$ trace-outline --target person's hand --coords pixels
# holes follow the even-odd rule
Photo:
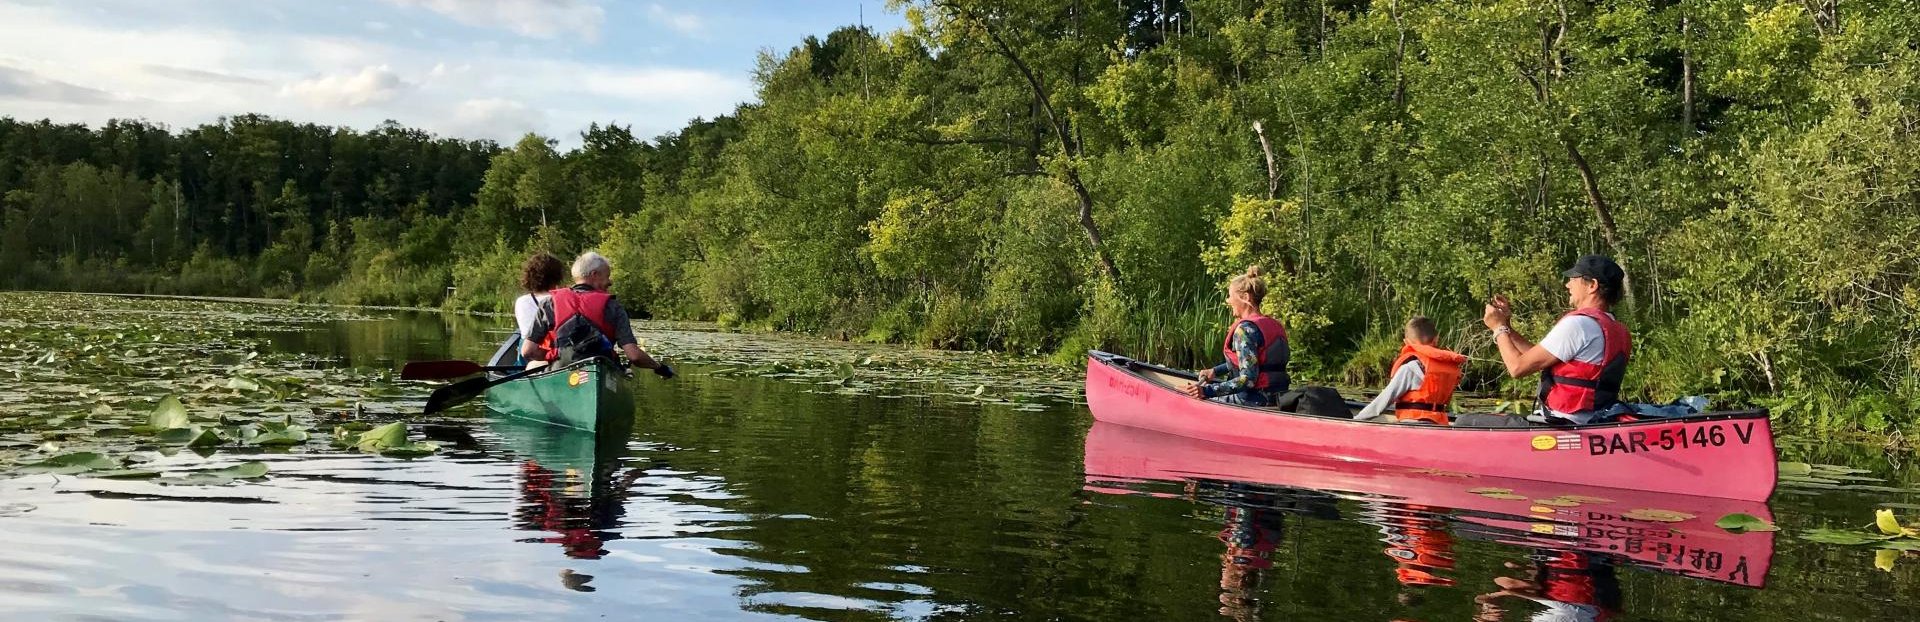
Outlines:
[[[653,368],[653,373],[664,379],[672,379],[675,375],[674,370],[668,365],[664,363],[659,363],[657,367]]]
[[[1511,310],[1509,301],[1502,295],[1495,295],[1485,306],[1482,321],[1489,330],[1496,330],[1510,324]]]
[[[1182,388],[1183,393],[1194,398],[1203,398],[1204,394],[1201,385],[1198,383],[1189,383]]]
[[[1196,374],[1197,378],[1197,382],[1203,383],[1213,381],[1214,373],[1212,368],[1198,370]]]

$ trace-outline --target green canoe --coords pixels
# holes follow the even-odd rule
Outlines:
[[[593,358],[490,387],[485,394],[488,409],[505,415],[553,425],[589,431],[621,425],[630,425],[634,414],[634,403],[630,387],[631,379],[622,367],[605,358]],[[517,337],[504,344],[490,365],[513,364],[509,358],[518,342]],[[491,374],[497,378],[506,374]]]

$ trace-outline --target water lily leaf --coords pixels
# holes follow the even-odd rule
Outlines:
[[[1580,495],[1575,495],[1561,495],[1556,498],[1588,505],[1609,504],[1616,502],[1610,499],[1592,496]]]
[[[181,476],[154,478],[153,482],[166,485],[183,485],[204,486],[225,485],[233,483],[233,479],[225,476],[202,472],[194,472]]]
[[[114,469],[116,470],[96,471],[87,474],[91,477],[110,479],[145,479],[157,477],[161,474],[156,471],[145,470],[141,469]]]
[[[1883,534],[1894,535],[1903,535],[1903,530],[1892,509],[1878,509],[1875,513],[1875,523],[1878,528]]]
[[[1806,540],[1827,544],[1844,545],[1860,545],[1890,540],[1897,536],[1884,535],[1854,530],[1844,530],[1821,528],[1815,528],[1802,533],[1799,537]]]
[[[269,471],[269,467],[265,463],[256,461],[249,461],[219,469],[196,471],[195,473],[215,475],[233,479],[251,479],[265,477]]]
[[[429,441],[419,441],[385,448],[379,451],[382,456],[407,458],[423,456],[433,454],[439,450],[439,444]]]
[[[1876,551],[1874,565],[1876,569],[1891,573],[1894,569],[1896,561],[1900,555],[1899,551],[1891,549],[1881,549]]]
[[[401,447],[407,445],[407,429],[404,422],[395,422],[373,428],[359,435],[354,444],[360,451],[370,453],[377,453],[387,449]]]
[[[1777,472],[1779,476],[1804,476],[1811,475],[1813,471],[1812,466],[1807,463],[1801,462],[1779,462]]]
[[[1467,492],[1474,494],[1478,494],[1482,495],[1489,494],[1511,494],[1513,491],[1507,488],[1489,487],[1470,488]]]
[[[1580,502],[1558,497],[1543,499],[1535,499],[1533,502],[1540,505],[1555,507],[1576,507],[1582,504]]]
[[[74,474],[103,469],[118,469],[122,464],[100,453],[82,451],[53,456],[39,462],[19,466],[16,471],[22,473]]]
[[[112,407],[105,403],[100,403],[89,413],[93,416],[110,416],[114,413]]]
[[[1640,509],[1634,509],[1622,514],[1622,517],[1627,519],[1657,522],[1681,522],[1695,518],[1695,515],[1669,510],[1644,508]]]
[[[225,388],[242,391],[256,391],[261,389],[261,384],[252,380],[242,377],[233,377],[228,380],[225,386]]]
[[[1733,513],[1722,517],[1715,522],[1716,526],[1734,533],[1749,532],[1768,532],[1779,531],[1778,527],[1756,516],[1744,513]]]
[[[986,388],[984,385],[978,385],[971,395],[976,396],[976,397],[981,395],[985,392]]]
[[[161,400],[149,416],[147,426],[162,430],[173,428],[183,428],[192,424],[186,410],[176,397],[169,395]]]

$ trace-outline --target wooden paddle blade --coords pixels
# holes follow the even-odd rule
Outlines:
[[[408,362],[401,371],[401,380],[433,380],[458,378],[480,373],[487,368],[470,361],[458,360],[444,360],[442,361],[416,361]]]
[[[468,401],[484,393],[487,388],[497,383],[484,377],[478,377],[451,384],[436,390],[430,395],[423,414],[434,414]]]

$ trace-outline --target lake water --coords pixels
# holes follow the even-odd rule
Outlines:
[[[0,294],[0,458],[0,471],[85,448],[170,476],[162,481],[37,473],[0,476],[0,620],[497,620],[551,619],[1084,620],[1914,620],[1920,604],[1920,555],[1804,541],[1808,529],[1868,527],[1882,506],[1917,520],[1914,453],[1838,443],[1783,442],[1782,459],[1848,467],[1783,489],[1767,505],[1656,497],[1666,510],[1700,514],[1682,525],[1622,519],[1606,491],[1503,482],[1521,500],[1464,492],[1482,484],[1451,474],[1345,466],[1257,454],[1094,423],[1076,392],[1076,372],[992,355],[939,353],[717,332],[699,326],[647,325],[641,336],[679,367],[678,379],[638,378],[636,424],[628,437],[604,439],[490,416],[479,403],[427,421],[412,415],[432,387],[392,379],[404,360],[485,357],[510,320],[399,311],[59,295]],[[212,426],[272,418],[313,428],[311,442],[271,450],[232,440],[185,452],[125,430],[170,394]],[[442,447],[430,456],[404,460],[337,449],[325,442],[334,424],[401,420]],[[268,465],[266,478],[193,483],[178,474],[250,461]],[[1782,532],[1731,535],[1710,525],[1733,510],[1773,519]],[[1537,504],[1558,494],[1574,506]]]

